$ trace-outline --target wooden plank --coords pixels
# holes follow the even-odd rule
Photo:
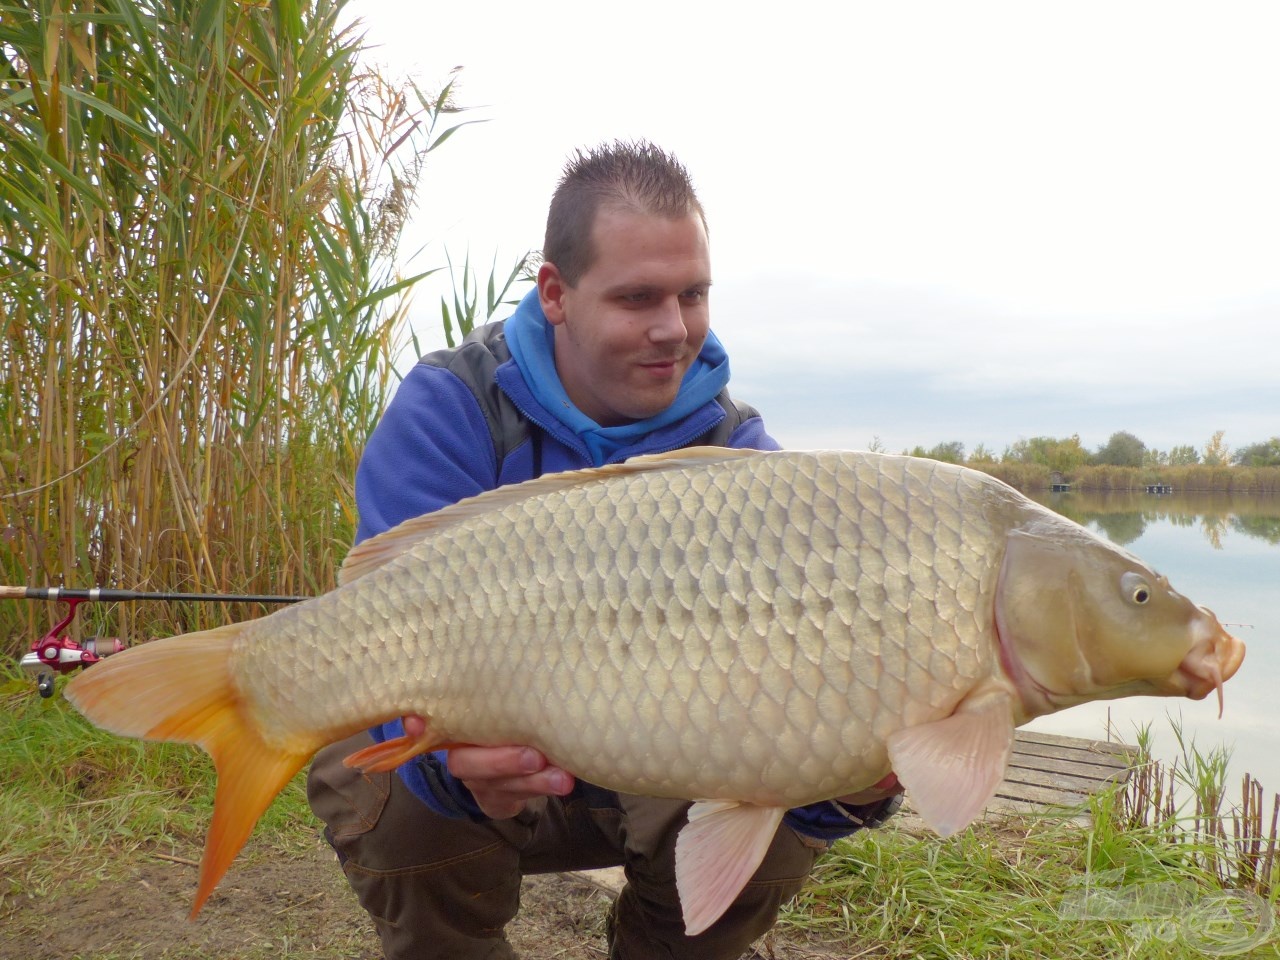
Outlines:
[[[1057,789],[1074,793],[1091,793],[1096,792],[1108,785],[1111,781],[1090,777],[1069,776],[1060,774],[1012,767],[1006,774],[1003,783],[1012,783],[1027,784],[1050,789]]]
[[[1070,792],[1055,786],[1047,787],[1004,781],[997,789],[996,796],[1006,799],[1015,799],[1035,803],[1042,808],[1052,806],[1075,806],[1087,800],[1088,791]]]
[[[1072,762],[1083,765],[1109,769],[1128,769],[1133,761],[1117,754],[1094,754],[1073,749],[1059,750],[1048,745],[1015,743],[1013,753],[1031,762],[1039,760]]]
[[[1108,753],[1134,749],[1132,745],[1122,743],[1118,740],[1101,740],[1096,737],[1075,737],[1065,733],[1048,733],[1041,730],[1030,730],[1026,727],[1020,727],[1015,732],[1016,739],[1026,741],[1030,744],[1052,744],[1058,746],[1072,746],[1084,750],[1104,750]]]
[[[1004,780],[997,790],[997,797],[1037,805],[1041,808],[1079,806],[1092,794],[1116,782],[1128,779],[1133,748],[1123,744],[1025,731],[1016,731],[1014,751]]]
[[[1108,753],[1095,753],[1071,748],[1061,749],[1049,744],[1029,743],[1014,740],[1013,754],[1020,757],[1067,761],[1092,766],[1115,768],[1128,768],[1132,763],[1132,759],[1124,754]]]
[[[1112,741],[1086,739],[1018,729],[1015,733],[1015,743],[1026,746],[1035,745],[1047,746],[1063,750],[1078,750],[1105,758],[1109,756],[1129,758],[1137,751],[1135,746]]]
[[[1062,760],[1045,757],[1030,757],[1016,753],[1011,759],[1010,769],[1033,771],[1046,775],[1057,774],[1067,777],[1075,777],[1103,782],[1127,778],[1129,767],[1093,764],[1070,760]]]
[[[1005,779],[1018,779],[1041,783],[1062,782],[1093,791],[1102,789],[1112,783],[1124,783],[1128,776],[1128,770],[1116,768],[1096,768],[1082,767],[1078,769],[1072,769],[1067,764],[1057,764],[1049,768],[1014,763],[1010,765]]]
[[[1104,758],[1092,756],[1075,751],[1064,753],[1055,753],[1050,748],[1035,746],[1034,750],[1028,750],[1015,745],[1013,761],[1029,766],[1041,766],[1050,770],[1055,764],[1062,765],[1064,769],[1091,769],[1106,772],[1129,769],[1130,765],[1113,757]]]
[[[1013,815],[1029,817],[1059,812],[1055,805],[1046,805],[1040,802],[997,796],[987,806],[983,819],[990,819],[1001,816]],[[923,829],[923,822],[919,822],[918,830]]]

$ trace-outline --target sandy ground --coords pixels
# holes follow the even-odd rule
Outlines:
[[[377,960],[381,957],[375,932],[346,885],[329,850],[317,841],[315,848],[286,858],[250,844],[219,887],[196,922],[186,920],[196,882],[195,862],[166,852],[139,850],[103,868],[101,880],[67,877],[66,885],[37,897],[25,892],[0,898],[0,960],[170,960],[201,957],[269,958],[283,960],[294,957]],[[551,875],[527,878],[522,893],[522,911],[507,932],[519,955],[530,960],[595,960],[607,957],[603,929],[611,894],[596,883],[574,876]],[[847,947],[839,952],[791,940],[778,931],[761,940],[747,956],[764,960],[804,960],[852,955]]]

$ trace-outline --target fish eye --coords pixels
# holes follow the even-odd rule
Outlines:
[[[1128,601],[1136,605],[1145,605],[1151,599],[1152,591],[1149,585],[1141,575],[1131,572],[1123,575],[1121,579],[1121,590]]]

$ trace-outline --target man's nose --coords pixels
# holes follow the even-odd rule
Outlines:
[[[659,308],[652,315],[652,322],[649,329],[649,339],[655,343],[682,343],[687,339],[688,333],[683,314],[683,308],[679,298],[672,296],[664,299]]]

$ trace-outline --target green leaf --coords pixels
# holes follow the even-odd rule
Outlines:
[[[362,311],[410,287],[422,279],[438,271],[439,268],[434,268],[404,279],[385,287],[375,290],[347,308],[349,313],[354,313]]]

